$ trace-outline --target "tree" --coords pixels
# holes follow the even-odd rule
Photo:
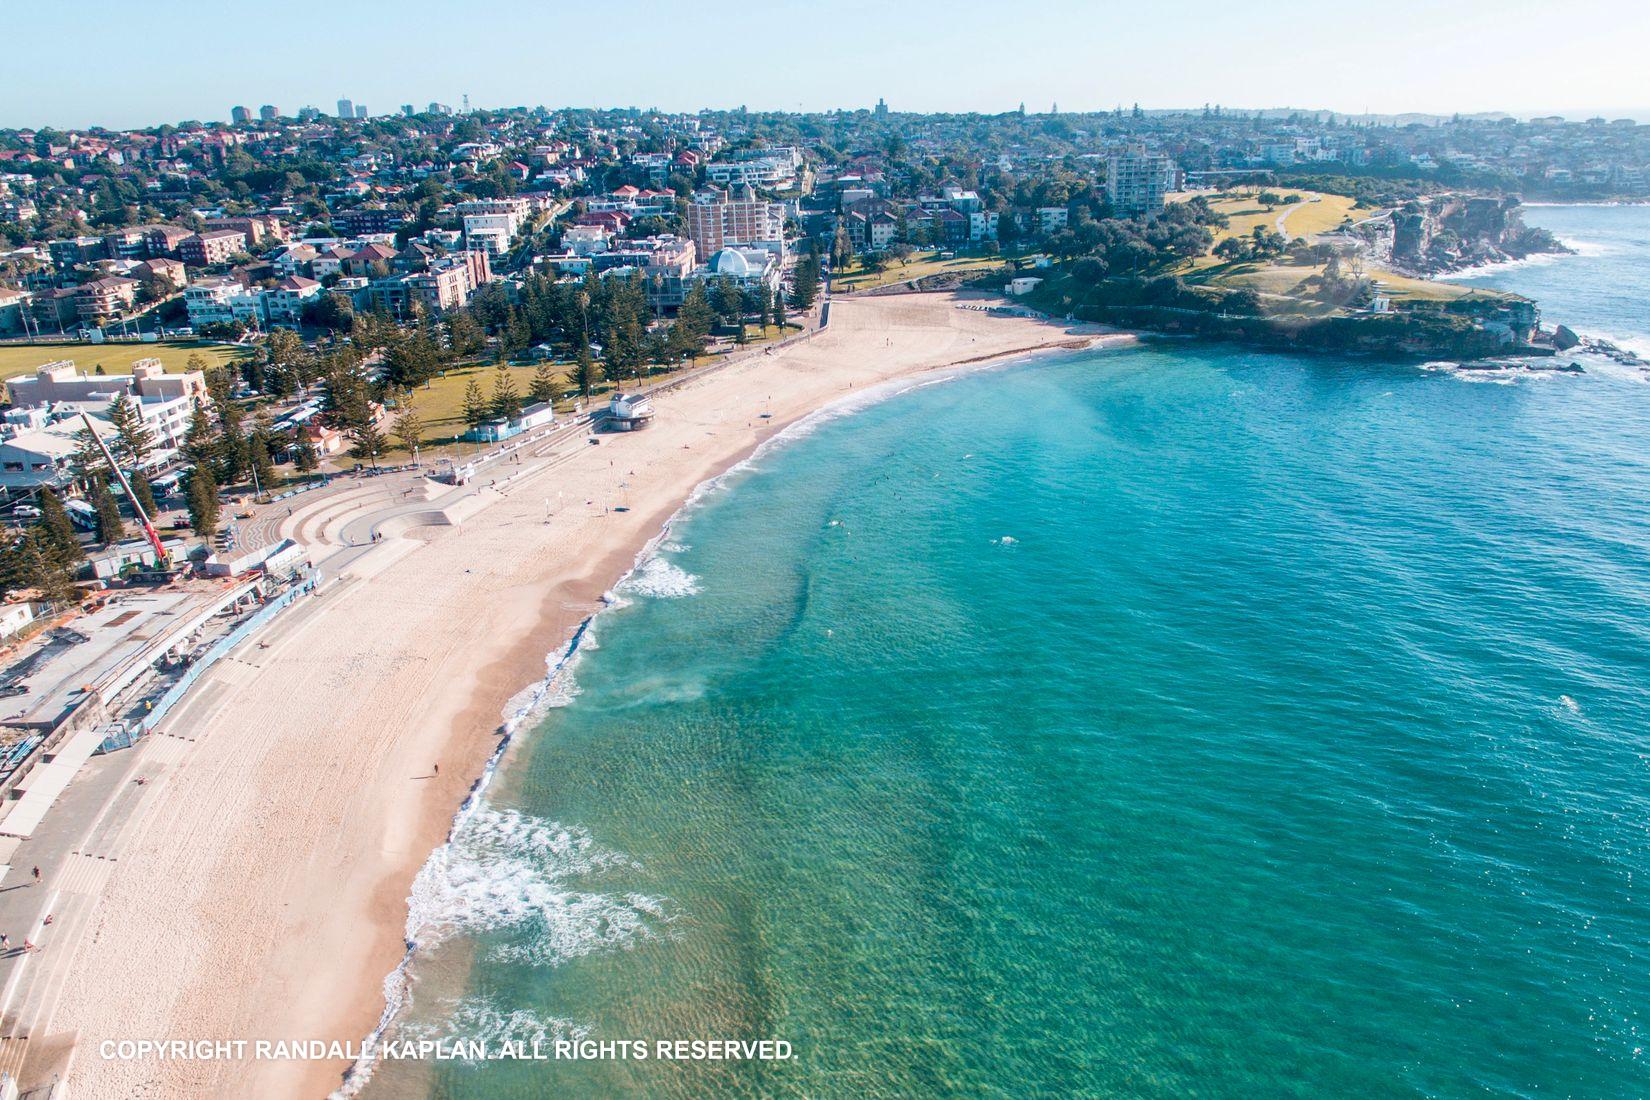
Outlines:
[[[810,308],[816,298],[819,287],[819,265],[816,259],[808,257],[798,263],[793,277],[790,307],[799,312],[804,312]]]
[[[115,431],[117,456],[125,460],[122,465],[128,465],[135,470],[142,470],[153,448],[154,437],[152,432],[143,421],[141,411],[123,390],[109,407],[108,418]]]
[[[112,545],[124,538],[125,531],[117,502],[109,487],[106,475],[100,473],[92,478],[91,501],[96,511],[96,539],[104,548]]]
[[[846,268],[851,264],[854,253],[850,237],[845,226],[839,226],[833,239],[831,254],[833,268],[840,270]]]
[[[473,316],[466,308],[449,311],[444,320],[451,352],[458,356],[469,356],[481,351],[485,344],[485,335]]]
[[[315,445],[306,439],[299,442],[293,450],[294,465],[299,472],[306,473],[312,472],[318,468],[319,462],[319,456]]]
[[[409,402],[401,408],[392,426],[392,433],[409,452],[414,452],[420,447],[423,438],[424,426],[415,406]]]
[[[33,588],[39,591],[44,600],[52,604],[61,604],[74,598],[73,569],[57,561],[45,534],[38,526],[25,532],[14,542],[0,551],[0,582],[6,590]]]
[[[134,471],[128,480],[131,486],[134,504],[142,508],[144,514],[152,519],[157,515],[158,507],[148,480],[141,472]]]
[[[351,455],[359,460],[369,460],[376,466],[376,457],[387,450],[387,440],[371,418],[351,426],[347,433],[352,442]]]
[[[238,412],[231,408],[220,406],[221,431],[219,441],[219,464],[223,483],[232,485],[249,478],[251,469],[251,456],[249,442],[240,422]]]
[[[218,487],[209,465],[203,463],[194,466],[189,475],[186,495],[188,511],[193,531],[202,538],[209,538],[216,532],[220,515],[220,504],[218,496]]]
[[[595,384],[599,381],[598,370],[588,344],[581,345],[576,358],[572,378],[582,395],[588,399]]]
[[[463,395],[461,415],[468,428],[472,431],[476,430],[489,418],[490,412],[489,405],[477,380],[473,375],[469,380]]]
[[[684,354],[691,356],[702,354],[714,320],[714,314],[703,280],[695,282],[686,295],[678,313],[676,327],[678,343]]]
[[[267,494],[273,488],[277,475],[264,434],[260,432],[253,432],[249,439],[248,448],[251,469],[261,491]]]
[[[85,557],[72,523],[58,495],[51,488],[42,488],[38,498],[38,504],[42,513],[35,526],[40,535],[42,549],[58,567],[69,568]]]
[[[529,397],[535,403],[551,403],[555,397],[556,389],[554,379],[547,365],[541,363],[536,369],[529,386]]]
[[[737,283],[731,277],[722,277],[717,282],[715,297],[715,304],[717,311],[727,323],[733,324],[738,322],[743,313],[744,297]]]
[[[217,452],[217,444],[209,413],[200,399],[196,397],[189,427],[186,434],[182,449],[183,454],[197,466],[213,461]]]
[[[511,371],[501,364],[496,370],[491,401],[492,412],[495,417],[509,419],[521,413],[522,401]]]

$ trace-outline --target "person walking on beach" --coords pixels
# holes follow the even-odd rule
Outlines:
[[[9,935],[0,932],[0,951],[4,951],[9,950]]]
[[[433,765],[433,774],[437,776],[439,775],[439,764],[437,763]]]
[[[34,882],[38,883],[41,879],[41,871],[37,864],[32,868],[32,875]]]

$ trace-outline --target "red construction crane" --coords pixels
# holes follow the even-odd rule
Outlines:
[[[118,465],[112,453],[101,437],[88,413],[82,411],[81,415],[92,438],[108,463],[138,518],[145,536],[157,555],[157,568],[164,570],[169,567],[169,559],[160,536],[151,519],[133,492],[129,481]]]

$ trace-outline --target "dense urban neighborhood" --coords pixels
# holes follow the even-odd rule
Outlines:
[[[200,540],[184,553],[200,568],[258,549],[234,521],[340,475],[414,464],[460,484],[470,455],[594,411],[625,427],[632,394],[709,362],[766,350],[826,323],[826,295],[965,287],[988,288],[1018,308],[1081,320],[1290,347],[1472,356],[1563,350],[1530,301],[1430,282],[1426,275],[1564,246],[1519,221],[1519,197],[1650,198],[1650,127],[1600,118],[1358,118],[1308,112],[1203,110],[929,115],[874,108],[818,114],[405,107],[386,115],[341,98],[334,110],[233,107],[228,123],[188,122],[130,131],[0,131],[0,364],[8,397],[0,429],[0,486],[13,525],[0,554],[0,585],[24,600],[10,634],[108,579],[179,567],[154,531]]]
[[[432,458],[521,433],[605,393],[814,326],[822,295],[985,284],[1041,310],[1091,320],[1297,346],[1485,354],[1541,339],[1534,305],[1493,295],[1457,294],[1417,276],[1563,246],[1518,222],[1518,197],[1650,198],[1650,128],[1621,119],[1355,118],[1320,113],[1228,110],[921,115],[874,108],[816,114],[615,110],[456,110],[439,102],[380,115],[342,98],[334,110],[233,107],[228,124],[193,122],[128,131],[0,131],[0,362],[9,381],[0,448],[0,488],[25,522],[5,549],[4,585],[67,597],[89,546],[116,546],[127,532],[117,499],[126,495],[92,433],[111,440],[146,516],[177,509],[176,527],[221,540],[222,492],[244,487],[261,496],[359,466]]]

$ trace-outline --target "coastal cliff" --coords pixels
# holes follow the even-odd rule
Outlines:
[[[1372,259],[1408,275],[1434,276],[1488,263],[1520,259],[1539,253],[1562,253],[1571,251],[1549,231],[1524,225],[1518,197],[1443,195],[1411,200],[1384,218],[1373,219],[1358,227],[1357,234],[1367,242]]]

